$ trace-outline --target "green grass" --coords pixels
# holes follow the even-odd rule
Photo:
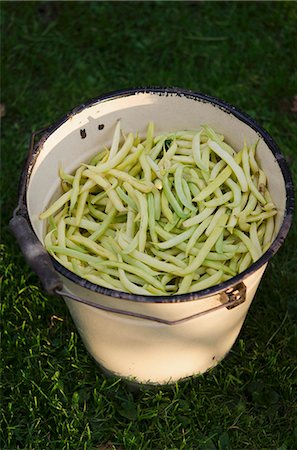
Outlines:
[[[296,30],[297,8],[295,2],[157,2],[1,2],[2,72],[1,103],[5,103],[6,113],[2,120],[1,220],[2,327],[1,398],[1,449],[146,449],[257,450],[264,449],[293,450],[297,448],[296,293],[296,220],[283,247],[271,261],[236,344],[225,360],[209,373],[171,386],[132,391],[123,380],[105,376],[86,352],[63,301],[43,294],[38,279],[25,264],[19,249],[7,226],[17,201],[17,185],[31,132],[51,123],[85,100],[111,90],[143,85],[174,85],[204,92],[222,98],[247,112],[272,134],[289,162],[296,182],[296,104],[294,113],[293,99],[296,94]]]

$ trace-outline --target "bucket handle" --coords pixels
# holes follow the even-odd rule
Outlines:
[[[55,270],[49,255],[31,228],[28,217],[28,213],[25,201],[26,178],[25,173],[27,173],[34,149],[36,136],[44,132],[48,128],[43,128],[31,134],[29,152],[24,168],[20,182],[18,203],[13,212],[13,216],[10,220],[9,225],[9,229],[14,235],[28,264],[38,276],[46,293],[52,295],[54,295],[57,289],[62,289],[63,285],[62,281]]]
[[[42,284],[44,290],[47,294],[54,295],[57,289],[62,289],[63,284],[61,279],[55,270],[49,255],[41,243],[37,238],[29,224],[27,219],[21,212],[16,212],[9,223],[9,229],[14,235],[28,264],[38,276]]]
[[[56,289],[55,293],[62,296],[91,307],[105,311],[146,320],[152,321],[166,325],[175,325],[187,322],[192,319],[200,317],[223,308],[231,309],[243,303],[246,299],[246,285],[242,282],[240,282],[220,294],[221,305],[216,306],[204,311],[179,319],[173,320],[169,320],[149,315],[139,313],[110,307],[98,304],[89,300],[84,299],[66,291],[63,289]]]

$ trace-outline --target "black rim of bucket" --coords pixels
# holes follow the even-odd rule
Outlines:
[[[285,183],[286,197],[286,203],[283,221],[276,237],[268,250],[255,262],[250,265],[246,270],[224,282],[200,291],[189,293],[169,296],[139,295],[107,288],[100,286],[80,277],[63,266],[54,258],[51,256],[53,265],[58,272],[73,282],[94,292],[100,293],[110,297],[139,302],[158,303],[174,303],[190,301],[218,294],[239,283],[266,264],[282,245],[289,231],[292,221],[294,206],[294,191],[293,182],[288,165],[278,146],[266,130],[265,130],[253,119],[248,115],[237,108],[215,97],[202,93],[176,87],[139,87],[113,91],[91,99],[75,108],[65,115],[59,120],[45,130],[43,136],[35,146],[26,164],[25,173],[22,174],[22,179],[25,180],[24,205],[28,215],[26,194],[27,188],[32,170],[44,143],[52,133],[54,133],[62,124],[81,111],[98,103],[138,94],[150,94],[164,96],[169,96],[176,95],[180,97],[184,97],[204,103],[209,103],[221,109],[226,113],[232,115],[241,121],[246,124],[256,132],[266,144],[276,159],[280,168]],[[33,229],[29,217],[29,222],[33,232],[35,233]]]

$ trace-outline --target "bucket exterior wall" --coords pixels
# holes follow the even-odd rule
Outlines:
[[[128,378],[138,383],[156,383],[160,384],[171,383],[183,378],[204,372],[217,364],[229,352],[241,329],[265,268],[264,266],[244,281],[247,289],[245,302],[231,309],[224,308],[176,325],[167,325],[141,319],[103,311],[64,297],[77,329],[88,351],[101,366],[111,372],[122,377]],[[119,298],[112,302],[106,297],[83,288],[79,288],[79,294],[75,284],[64,279],[67,290],[92,301],[141,313],[146,313],[159,317],[171,320],[180,319],[221,304],[219,295],[217,295],[194,301],[171,304],[167,303],[146,304],[124,301],[122,305]]]
[[[114,93],[77,108],[48,130],[35,148],[26,175],[26,206],[31,226],[38,239],[42,242],[47,224],[39,220],[39,215],[53,199],[60,196],[58,174],[60,164],[67,173],[75,170],[81,162],[85,162],[101,148],[111,144],[114,127],[117,120],[121,119],[122,128],[127,132],[132,131],[144,136],[148,122],[152,119],[156,124],[156,133],[185,129],[196,129],[202,124],[208,124],[224,135],[234,148],[240,149],[245,138],[248,146],[258,141],[258,159],[268,178],[268,187],[278,210],[274,243],[264,256],[243,273],[217,287],[209,290],[209,294],[200,292],[174,299],[138,301],[136,296],[124,294],[120,298],[95,285],[87,286],[53,260],[55,267],[63,279],[64,290],[77,296],[110,307],[133,311],[171,320],[179,319],[221,305],[220,292],[238,282],[244,282],[246,289],[246,301],[232,309],[223,308],[176,325],[167,325],[103,311],[69,299],[65,300],[77,328],[88,351],[101,366],[120,376],[132,378],[139,382],[162,383],[172,382],[191,375],[204,372],[215,365],[229,352],[239,333],[268,261],[280,246],[289,228],[291,219],[285,216],[289,214],[287,194],[289,181],[284,179],[282,156],[272,152],[271,148],[275,146],[270,137],[246,116],[228,105],[204,95],[176,89],[150,88]]]

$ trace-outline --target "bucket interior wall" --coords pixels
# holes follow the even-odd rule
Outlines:
[[[141,136],[145,135],[148,121],[155,121],[155,134],[184,129],[198,129],[202,124],[207,124],[226,137],[227,142],[237,151],[241,150],[245,138],[249,146],[260,138],[257,148],[257,158],[268,179],[268,187],[278,210],[276,221],[275,234],[279,231],[283,219],[286,199],[285,185],[281,171],[276,159],[263,139],[249,126],[230,113],[228,113],[216,105],[194,98],[174,94],[162,95],[158,93],[138,93],[130,96],[110,99],[90,106],[71,117],[54,131],[44,143],[32,170],[27,191],[27,205],[30,219],[34,230],[41,242],[45,233],[46,221],[39,221],[39,215],[49,204],[56,197],[61,193],[58,173],[60,165],[68,173],[73,172],[81,162],[86,162],[97,152],[104,147],[111,144],[115,124],[120,118],[122,127],[125,132],[138,132]]]

